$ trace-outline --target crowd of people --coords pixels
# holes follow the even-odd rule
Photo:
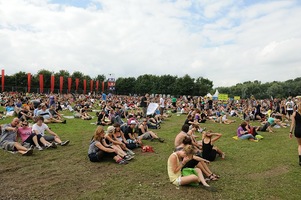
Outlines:
[[[289,138],[294,133],[298,143],[299,164],[301,165],[301,100],[297,98],[256,100],[257,99],[219,101],[204,97],[183,96],[179,98],[147,94],[141,97],[137,96],[124,96],[108,94],[93,95],[73,94],[58,95],[52,94],[47,95],[14,93],[1,93],[0,102],[5,109],[0,117],[13,117],[11,123],[1,125],[0,147],[11,152],[18,152],[23,155],[33,155],[33,149],[42,150],[49,148],[55,148],[59,145],[64,146],[69,144],[69,140],[62,141],[58,135],[47,126],[52,123],[61,123],[63,127],[67,122],[62,116],[60,112],[64,110],[73,114],[75,118],[86,120],[93,120],[95,114],[96,128],[88,146],[88,157],[91,162],[101,162],[107,158],[112,159],[119,164],[128,164],[136,155],[133,150],[144,146],[144,140],[164,142],[165,140],[156,131],[161,128],[162,123],[174,113],[186,115],[186,119],[183,123],[181,130],[176,136],[174,142],[174,150],[168,158],[167,167],[169,179],[175,186],[186,185],[199,185],[213,192],[214,188],[210,186],[208,181],[215,181],[219,179],[219,175],[213,173],[208,164],[218,157],[225,159],[226,154],[218,147],[214,143],[221,138],[223,134],[204,128],[203,123],[212,123],[229,125],[238,121],[242,121],[236,131],[237,139],[257,142],[263,137],[257,132],[275,132],[274,128],[290,128]],[[148,106],[152,103],[158,105],[154,111],[148,113]],[[262,126],[251,126],[252,121],[259,121]]]

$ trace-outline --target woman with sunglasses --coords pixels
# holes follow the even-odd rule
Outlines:
[[[22,121],[24,122],[20,122],[20,126],[17,131],[17,135],[21,138],[23,144],[27,143],[34,146],[39,150],[43,150],[43,147],[42,149],[41,145],[47,147],[45,148],[53,147],[51,148],[56,148],[57,147],[54,142],[52,143],[47,142],[39,133],[38,135],[32,132],[32,127],[29,127],[27,121]]]

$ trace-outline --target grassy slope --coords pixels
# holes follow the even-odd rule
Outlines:
[[[89,142],[95,128],[90,122],[77,119],[69,119],[67,125],[59,124],[51,124],[50,127],[64,139],[71,139],[71,144],[66,147],[60,147],[56,150],[46,150],[42,152],[35,151],[33,157],[23,157],[19,155],[13,155],[4,151],[0,151],[0,199],[47,199],[51,198],[58,199],[140,199],[300,199],[301,195],[300,187],[301,181],[299,177],[300,173],[300,167],[297,162],[296,141],[287,139],[288,129],[275,129],[277,133],[263,133],[264,139],[258,143],[246,141],[236,141],[232,139],[240,120],[232,125],[215,124],[210,121],[204,125],[209,129],[223,133],[223,137],[215,144],[227,153],[224,161],[218,159],[210,165],[214,172],[221,175],[221,180],[209,183],[220,190],[216,193],[210,193],[199,188],[189,187],[182,187],[178,189],[168,182],[166,167],[167,158],[172,151],[174,137],[178,133],[185,118],[184,116],[174,116],[165,122],[160,130],[156,131],[159,135],[166,139],[166,143],[146,142],[155,148],[156,153],[141,153],[139,149],[135,150],[136,154],[135,159],[125,166],[121,166],[109,161],[101,163],[90,163],[87,158],[87,150]],[[9,118],[1,123],[9,122]]]

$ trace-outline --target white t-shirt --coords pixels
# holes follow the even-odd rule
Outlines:
[[[163,108],[165,107],[164,100],[161,96],[160,101],[160,107]]]
[[[44,133],[46,129],[47,131],[48,127],[45,123],[41,123],[43,124],[40,126],[39,126],[36,124],[33,125],[32,128],[33,131],[38,132],[35,134],[41,134],[43,136],[46,134]]]
[[[287,110],[293,110],[294,104],[295,103],[291,101],[287,101],[289,102],[286,102]]]
[[[47,119],[51,118],[51,114],[48,109],[44,111],[42,109],[38,111],[37,112],[37,116],[41,116],[45,119]]]

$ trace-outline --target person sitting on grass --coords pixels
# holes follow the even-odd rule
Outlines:
[[[47,123],[61,123],[66,124],[66,120],[64,120],[64,121],[53,118],[53,117],[47,108],[48,107],[44,104],[41,105],[41,110],[37,111],[37,116],[40,116],[44,118],[44,122]]]
[[[8,151],[15,152],[17,152],[16,151],[25,156],[28,156],[33,154],[33,151],[32,146],[28,148],[25,147],[16,141],[17,135],[18,126],[20,121],[18,118],[14,118],[10,124],[6,124],[1,127],[2,131],[2,133],[0,139],[0,148],[1,148]]]
[[[136,126],[137,124],[135,120],[132,120],[124,133],[124,135],[128,143],[133,143],[137,145],[137,146],[141,146],[142,144],[141,140],[138,139],[137,129]]]
[[[52,104],[49,109],[49,111],[53,118],[58,120],[62,120],[62,116],[58,113],[58,109],[55,108],[55,104]]]
[[[56,148],[57,147],[54,142],[51,143],[47,142],[39,133],[38,135],[32,132],[32,128],[28,126],[28,122],[26,121],[22,121],[24,122],[20,122],[21,127],[18,128],[17,134],[21,139],[23,144],[27,144],[35,146],[38,150],[43,150],[43,147],[42,149],[41,145],[47,147],[45,148],[53,147],[51,148]]]
[[[110,125],[113,123],[109,120],[108,120],[107,116],[108,116],[103,109],[99,114],[98,112],[97,119],[98,117],[97,124],[97,125],[101,125],[105,126]]]
[[[246,128],[247,124],[248,126],[247,122],[243,121],[245,122],[242,122],[240,126],[238,127],[237,132],[237,137],[242,140],[246,140],[247,139],[251,141],[258,142],[258,140],[256,140],[256,138],[251,134],[250,134]]]
[[[112,158],[119,164],[128,164],[128,162],[119,156],[116,152],[116,150],[110,147],[103,144],[105,134],[103,126],[98,126],[95,131],[94,135],[90,143],[88,151],[88,156],[90,161],[93,162],[100,162],[106,158]]]
[[[88,113],[86,109],[86,107],[82,108],[80,110],[81,119],[86,120],[91,120],[92,118],[93,117],[89,114]]]
[[[26,108],[23,106],[22,106],[18,114],[18,118],[22,121],[26,121],[30,119],[33,119],[32,113]]]
[[[161,142],[164,142],[164,139],[158,137],[156,133],[153,132],[148,130],[147,119],[144,118],[142,123],[139,125],[138,130],[139,131],[138,136],[138,140],[142,141],[140,140],[144,139],[145,140],[151,139],[152,140],[157,140]]]
[[[200,169],[208,178],[210,180],[216,181],[217,180],[221,177],[215,174],[210,170],[208,165],[211,162],[205,159],[201,157],[203,156],[199,153],[199,149],[198,149],[193,146],[194,148],[194,152],[193,159],[192,159],[187,163],[186,163],[185,167],[190,168],[194,168],[196,167]],[[182,148],[188,145],[192,145],[192,141],[190,136],[185,136],[182,141],[180,145],[175,148],[175,152],[184,149]]]
[[[183,176],[181,172],[186,168],[182,168],[192,159],[194,153],[194,149],[191,144],[183,147],[183,149],[176,152],[173,152],[169,157],[167,163],[167,168],[169,179],[171,183],[177,186],[188,185],[192,183],[201,184],[206,188],[210,188],[210,186],[205,180],[203,176],[202,171],[198,168],[193,168],[195,172],[196,173],[187,176]]]
[[[135,143],[129,143],[126,139],[122,130],[121,131],[121,127],[120,124],[116,123],[113,126],[115,127],[115,131],[113,135],[114,139],[125,144],[128,149],[134,149],[138,147],[139,146]],[[134,156],[134,151],[133,154]]]
[[[134,151],[133,153],[130,149],[129,150],[123,142],[116,139],[115,139],[114,135],[115,131],[115,127],[113,126],[109,126],[107,129],[107,133],[105,135],[106,142],[107,144],[111,144],[121,148],[123,151],[128,152],[126,153],[130,156],[133,156],[134,155]]]
[[[203,134],[202,145],[202,157],[207,160],[212,161],[214,161],[216,157],[217,154],[221,156],[222,159],[226,158],[225,157],[225,153],[220,150],[220,149],[215,146],[213,146],[213,143],[217,141],[222,135],[223,134],[217,133],[212,133],[212,131],[209,131],[205,132],[204,130]]]
[[[38,135],[39,134],[47,141],[51,143],[54,142],[62,146],[64,146],[68,145],[70,141],[68,140],[62,142],[59,136],[54,132],[50,130],[48,126],[44,123],[44,118],[42,117],[38,117],[36,123],[32,126],[32,130],[34,133]],[[52,135],[48,136],[50,135],[45,135],[45,131],[46,131]]]

